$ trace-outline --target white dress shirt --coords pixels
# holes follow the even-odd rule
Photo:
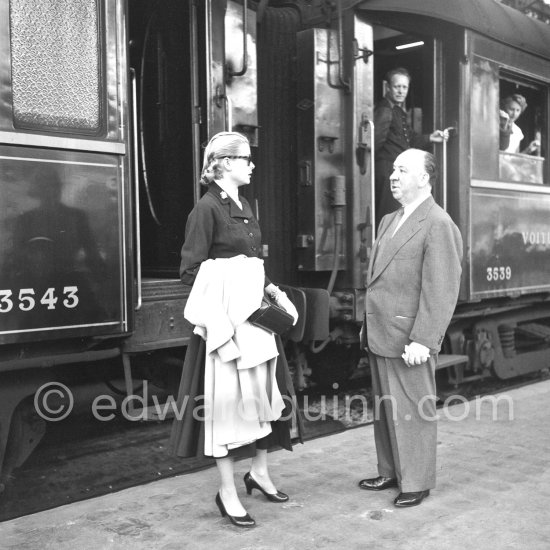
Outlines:
[[[425,195],[418,198],[411,203],[403,207],[403,215],[400,220],[392,234],[392,238],[405,221],[416,209],[421,204],[427,199],[429,195]]]

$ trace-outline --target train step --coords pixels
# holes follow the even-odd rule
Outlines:
[[[453,366],[465,366],[469,359],[467,355],[451,354],[439,354],[438,358],[436,370],[447,368]]]

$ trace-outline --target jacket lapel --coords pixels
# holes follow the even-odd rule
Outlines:
[[[379,234],[374,243],[369,263],[368,272],[369,280],[371,280],[373,275],[374,267],[375,262],[378,261],[382,251],[380,249],[381,245],[381,241],[385,238],[386,233],[391,225],[394,218],[397,214],[397,210],[394,216],[385,216],[382,220],[379,229]]]
[[[228,195],[225,191],[214,182],[209,187],[208,192],[212,193],[220,202],[220,203],[228,206],[229,214],[232,218],[244,218],[249,219],[253,218],[253,213],[247,200],[243,196],[239,195],[239,199],[243,207],[242,211],[233,200]]]
[[[385,269],[398,251],[408,241],[421,229],[429,211],[435,202],[432,196],[430,196],[416,208],[416,209],[403,223],[393,238],[390,239],[384,246],[381,255],[374,260],[372,268],[372,275],[370,282],[374,281]]]

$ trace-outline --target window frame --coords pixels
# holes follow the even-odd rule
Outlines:
[[[524,132],[524,138],[521,143],[524,149],[536,136],[536,132],[541,131],[539,156],[520,152],[506,154],[517,157],[517,161],[542,158],[541,181],[519,181],[502,178],[502,160],[505,153],[499,149],[498,157],[498,181],[504,184],[515,184],[526,185],[530,184],[546,186],[550,185],[549,149],[550,129],[548,124],[549,116],[549,105],[550,83],[543,80],[534,75],[527,74],[517,69],[500,64],[498,68],[498,87],[499,109],[501,100],[511,93],[519,93],[527,99],[528,109],[536,105],[535,110],[528,113],[531,119],[528,125],[530,133]],[[503,92],[502,82],[507,82],[508,91]],[[514,85],[518,91],[511,90]],[[525,124],[519,126],[524,130]],[[541,110],[537,115],[537,108]],[[534,95],[539,96],[534,100]]]
[[[548,85],[505,68],[500,68],[498,78],[499,96],[500,100],[512,93],[519,93],[527,99],[528,109],[527,113],[530,117],[528,125],[529,131],[525,130],[525,124],[519,126],[525,131],[524,138],[521,143],[524,149],[536,136],[538,131],[540,135],[540,144],[539,154],[535,155],[519,151],[515,153],[505,153],[499,150],[499,181],[509,181],[503,179],[502,173],[504,166],[505,155],[513,154],[512,160],[515,156],[521,164],[521,158],[527,162],[531,158],[543,159],[540,174],[541,181],[532,182],[512,181],[516,183],[532,183],[543,185],[548,181],[548,154],[548,139],[547,126],[548,112],[547,107]],[[504,87],[508,91],[503,91],[503,82],[508,84]]]

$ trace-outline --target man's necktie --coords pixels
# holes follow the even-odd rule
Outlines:
[[[402,206],[397,212],[381,239],[378,245],[375,258],[375,262],[380,259],[381,256],[384,249],[388,244],[392,237],[399,223],[403,216],[404,212],[404,208]]]
[[[404,208],[402,207],[397,210],[397,213],[387,233],[390,239],[393,237],[398,226],[404,214]]]

